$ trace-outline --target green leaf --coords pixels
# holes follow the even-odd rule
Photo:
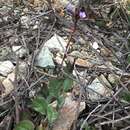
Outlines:
[[[24,120],[20,122],[18,123],[20,124],[17,124],[14,130],[34,130],[34,124],[29,120]]]
[[[85,130],[91,130],[90,127],[86,127]]]
[[[130,11],[130,2],[128,0],[127,3],[127,11]]]
[[[50,79],[49,86],[49,96],[57,98],[60,94],[62,89],[62,87],[64,80],[62,79],[52,79],[51,81]]]
[[[130,11],[130,6],[128,6],[127,9],[127,11]]]
[[[66,78],[64,81],[63,85],[64,89],[65,92],[66,90],[66,92],[71,89],[73,84],[73,80],[69,78]]]
[[[122,97],[122,99],[128,102],[130,102],[130,92],[123,92]]]
[[[31,105],[34,110],[42,114],[46,114],[46,112],[48,104],[46,100],[42,97],[38,96],[40,97],[36,97],[32,102],[32,105]]]
[[[60,108],[61,108],[64,103],[65,99],[64,100],[64,96],[59,96],[57,99],[57,107]]]
[[[58,112],[52,108],[53,107],[49,105],[47,109],[47,116],[49,123],[53,123],[57,118],[58,116]]]

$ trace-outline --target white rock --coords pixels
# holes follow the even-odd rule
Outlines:
[[[120,58],[121,58],[123,54],[119,51],[115,53],[117,54],[116,55]]]
[[[98,49],[99,47],[98,43],[97,42],[93,42],[92,48],[93,46],[94,49]]]
[[[28,25],[29,21],[29,17],[27,16],[22,16],[20,20],[21,20],[21,24],[25,26],[26,26],[26,28],[30,27]]]
[[[66,50],[66,46],[67,44],[63,38],[56,34],[54,34],[54,36],[49,39],[45,44],[44,46],[49,48],[50,49],[55,49],[61,52],[64,52]]]
[[[36,21],[34,27],[33,25],[33,30],[38,29],[38,25],[39,23],[40,22]]]
[[[11,72],[13,73],[8,74],[7,79],[8,79],[13,82],[15,81],[15,72]]]
[[[35,63],[36,66],[43,67],[44,68],[49,67],[54,68],[55,66],[53,60],[53,55],[52,54],[47,47],[43,47],[36,58]]]
[[[38,29],[38,25],[37,24],[33,26],[33,30]]]
[[[21,58],[27,54],[27,51],[24,47],[20,46],[12,46],[12,50],[15,54]]]
[[[93,101],[96,101],[102,98],[103,97],[107,97],[111,96],[112,92],[109,88],[104,86],[99,80],[97,77],[93,82],[89,85],[88,86],[86,89],[88,93],[88,98]]]
[[[29,98],[31,98],[35,96],[36,92],[35,90],[30,90],[29,93]]]
[[[7,78],[2,82],[2,83],[4,87],[4,94],[3,92],[1,96],[4,97],[11,93],[14,89],[14,86],[12,82]]]
[[[5,21],[8,21],[8,18],[10,17],[7,16],[3,17],[4,22]]]
[[[14,66],[11,61],[3,61],[5,62],[0,62],[0,74],[4,76],[6,76],[14,70]]]
[[[23,25],[27,24],[28,20],[29,22],[29,17],[27,16],[22,16],[21,19],[21,24],[25,24]]]
[[[2,85],[4,86],[4,91],[1,96],[4,97],[8,95],[14,90],[14,86],[13,83],[15,79],[15,73],[13,72],[9,74],[7,78],[2,81]]]
[[[113,74],[109,74],[108,76],[108,80],[113,84],[119,81],[120,77],[117,75]]]

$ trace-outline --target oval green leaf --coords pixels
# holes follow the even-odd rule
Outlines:
[[[46,112],[48,104],[46,100],[42,97],[38,96],[40,97],[36,97],[32,102],[32,105],[31,105],[34,110],[42,114],[46,114]]]
[[[52,108],[53,107],[49,105],[47,109],[47,116],[49,123],[53,123],[57,118],[58,116],[58,112]]]
[[[73,84],[73,80],[69,78],[66,78],[64,81],[63,85],[64,89],[65,93],[66,92],[71,89]]]
[[[64,80],[60,79],[52,79],[51,81],[50,79],[49,86],[49,96],[52,97],[56,97],[56,98],[60,95],[62,87]]]
[[[17,124],[14,130],[34,130],[34,124],[29,120],[22,120],[24,121],[20,121],[19,124]]]

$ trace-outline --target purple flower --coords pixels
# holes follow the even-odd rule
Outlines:
[[[75,9],[74,4],[73,6],[70,2],[66,7],[67,12],[71,13],[72,14],[73,14]]]
[[[80,11],[79,14],[80,18],[83,19],[87,17],[85,11]]]

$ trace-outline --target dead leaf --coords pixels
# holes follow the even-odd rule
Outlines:
[[[85,104],[84,102],[80,103],[80,106],[79,105],[78,101],[73,100],[72,98],[72,94],[68,94],[68,95],[65,100],[65,104],[63,106],[60,110],[59,113],[59,117],[54,124],[53,129],[51,130],[70,130],[71,127],[73,123],[76,118],[77,112],[78,107],[80,107],[79,110],[80,108],[80,113],[84,108],[85,110]]]
[[[94,65],[92,64],[86,60],[85,60],[78,58],[75,63],[76,65],[84,67],[92,67]]]
[[[14,90],[14,86],[13,83],[15,79],[15,73],[13,72],[10,74],[9,74],[7,78],[2,81],[2,84],[4,88],[4,90],[1,94],[2,97],[6,97],[8,95]]]

